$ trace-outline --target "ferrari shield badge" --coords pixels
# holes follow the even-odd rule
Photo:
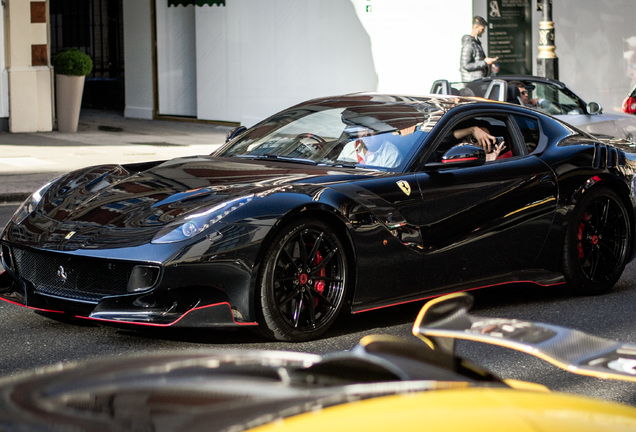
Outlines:
[[[399,180],[401,181],[397,181],[397,184],[402,191],[408,196],[410,196],[411,192],[411,188],[409,183],[408,182],[404,180]]]

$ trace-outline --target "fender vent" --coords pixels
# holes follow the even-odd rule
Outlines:
[[[612,169],[620,167],[625,165],[626,159],[624,152],[613,147],[612,147],[597,143],[595,145],[595,153],[593,163],[593,168],[598,169],[607,168]]]

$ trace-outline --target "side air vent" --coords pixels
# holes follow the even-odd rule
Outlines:
[[[616,148],[597,143],[595,146],[595,152],[593,164],[594,169],[611,168],[617,168],[625,165],[626,159],[624,152]]]
[[[618,167],[618,150],[614,148],[608,148],[608,160],[607,162],[608,168],[614,168]]]

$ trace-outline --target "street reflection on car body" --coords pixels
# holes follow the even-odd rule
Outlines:
[[[21,306],[54,315],[66,315],[109,325],[208,331],[224,328],[246,329],[268,339],[289,342],[313,341],[338,328],[338,318],[430,299],[442,294],[507,285],[510,290],[568,289],[571,296],[610,293],[635,253],[636,196],[633,188],[636,153],[629,143],[592,136],[552,117],[523,106],[449,95],[419,96],[361,93],[309,100],[275,114],[252,127],[229,133],[230,140],[211,155],[194,155],[165,161],[91,166],[70,172],[40,187],[15,212],[0,235],[4,272],[0,273],[0,298],[13,307]]]
[[[117,357],[128,354],[142,354],[163,351],[184,351],[200,349],[252,349],[301,351],[321,354],[350,349],[364,336],[378,333],[408,338],[421,302],[346,317],[322,338],[311,342],[300,343],[266,342],[245,330],[185,331],[181,330],[163,331],[123,327],[100,326],[87,320],[73,320],[72,325],[0,302],[3,324],[0,330],[0,337],[4,342],[0,347],[0,376],[15,375],[36,368],[100,358]],[[512,317],[550,323],[573,328],[615,340],[636,341],[636,331],[630,319],[631,307],[636,301],[636,291],[633,287],[636,279],[636,265],[631,262],[611,293],[598,297],[572,297],[550,288],[526,289],[521,285],[512,290],[509,286],[500,286],[474,292],[476,304],[474,310],[478,315]],[[576,378],[542,361],[501,348],[458,342],[458,353],[476,363],[485,365],[499,375],[543,384],[554,390],[600,398],[636,406],[636,396],[633,391],[633,385],[582,377]],[[0,225],[4,225],[17,208],[17,203],[0,205]]]

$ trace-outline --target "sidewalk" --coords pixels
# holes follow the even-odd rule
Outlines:
[[[200,154],[209,154],[224,142],[226,134],[231,127],[184,121],[126,119],[121,114],[109,111],[89,110],[83,108],[77,133],[48,132],[36,133],[0,133],[0,202],[20,202],[47,181],[69,171],[87,166],[108,163],[125,163],[168,159],[181,156]]]

